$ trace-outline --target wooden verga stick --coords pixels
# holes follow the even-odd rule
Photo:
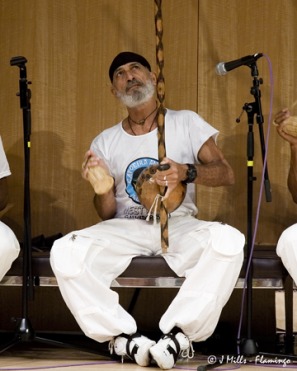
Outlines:
[[[155,19],[156,41],[156,50],[157,74],[157,97],[159,102],[159,106],[157,115],[158,133],[158,151],[159,163],[166,156],[165,137],[165,117],[166,111],[164,106],[165,98],[165,82],[163,74],[164,60],[164,53],[162,40],[163,34],[163,28],[162,11],[161,7],[162,3],[162,0],[155,0]],[[161,241],[162,252],[166,253],[169,245],[168,230],[168,213],[166,208],[162,200],[160,202],[160,219]],[[164,195],[166,188],[160,186],[160,194]]]

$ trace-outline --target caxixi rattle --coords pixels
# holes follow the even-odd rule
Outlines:
[[[114,185],[114,181],[113,177],[110,176],[105,169],[99,166],[95,166],[93,167],[89,167],[88,172],[88,179],[92,185],[94,189],[95,193],[99,195],[107,193],[113,186]]]
[[[297,137],[297,116],[290,116],[289,118],[284,121],[282,129],[285,133],[295,137]]]

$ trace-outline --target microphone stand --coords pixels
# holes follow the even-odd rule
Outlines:
[[[253,274],[252,258],[253,248],[253,183],[256,179],[253,174],[254,142],[254,135],[253,131],[254,117],[256,114],[256,119],[259,129],[262,158],[264,163],[265,153],[266,153],[264,136],[263,131],[263,122],[264,122],[261,105],[261,93],[259,87],[263,82],[262,79],[258,79],[258,71],[256,62],[249,66],[251,69],[251,74],[253,78],[253,85],[251,89],[251,93],[254,97],[255,101],[251,103],[246,103],[242,109],[247,112],[248,119],[247,150],[247,262],[246,285],[246,305],[247,319],[246,338],[241,341],[241,354],[252,356],[257,354],[257,346],[255,342],[252,338],[252,306]],[[265,163],[264,174],[264,185],[267,202],[271,202],[271,194],[270,183],[266,164]]]
[[[297,358],[294,354],[279,354],[263,352],[258,352],[257,344],[255,342],[252,338],[252,311],[253,269],[252,265],[253,243],[252,216],[253,204],[253,181],[257,179],[253,175],[253,158],[254,152],[253,129],[253,119],[255,115],[259,130],[262,158],[264,163],[266,153],[264,136],[263,131],[263,123],[264,121],[261,106],[261,93],[258,86],[263,83],[262,79],[257,79],[258,73],[256,63],[249,66],[251,69],[251,74],[253,77],[253,85],[251,89],[251,94],[255,97],[255,102],[245,104],[243,108],[247,113],[248,119],[248,127],[249,127],[247,139],[247,159],[248,194],[247,229],[247,254],[246,277],[246,313],[247,311],[246,338],[242,339],[243,340],[238,339],[238,345],[241,346],[241,355],[254,356],[259,355],[266,356],[279,357],[285,360],[296,360]],[[266,162],[265,165],[263,183],[265,191],[266,202],[272,202],[271,191]]]
[[[262,158],[264,163],[265,153],[266,153],[264,136],[263,131],[263,122],[264,122],[261,105],[261,93],[259,86],[264,82],[258,78],[258,71],[256,61],[248,65],[251,69],[251,74],[253,78],[253,85],[250,91],[255,98],[254,102],[244,104],[243,109],[247,113],[248,119],[247,148],[247,239],[246,280],[246,338],[242,339],[237,339],[237,345],[240,346],[240,352],[239,357],[245,356],[250,357],[257,355],[258,351],[256,343],[252,337],[252,303],[253,275],[252,259],[253,247],[253,183],[256,179],[253,174],[254,144],[254,134],[253,130],[254,122],[254,117],[256,114],[256,120],[258,124],[260,137]],[[203,371],[215,368],[227,363],[230,356],[225,356],[222,360],[217,360],[212,364],[198,366],[197,371]],[[267,202],[271,202],[271,194],[270,183],[266,164],[265,163],[264,176],[264,184]],[[240,122],[239,118],[235,121]]]
[[[23,261],[22,284],[22,317],[16,320],[17,324],[14,337],[11,341],[4,345],[0,352],[1,353],[22,342],[31,342],[36,341],[42,343],[68,348],[75,348],[92,353],[99,354],[98,349],[98,343],[94,341],[94,349],[75,344],[69,344],[52,339],[47,339],[36,335],[28,316],[28,301],[33,298],[33,293],[32,258],[31,233],[31,221],[30,198],[30,155],[31,115],[31,106],[30,102],[31,96],[31,92],[28,86],[31,82],[27,80],[26,67],[25,65],[27,61],[25,57],[20,56],[11,58],[10,65],[19,67],[20,73],[19,87],[20,91],[16,95],[20,97],[20,106],[23,112],[24,149],[24,211],[23,215],[24,221]]]
[[[19,91],[16,95],[20,97],[20,107],[23,113],[24,152],[24,206],[23,210],[24,230],[23,253],[23,268],[22,277],[23,281],[22,286],[22,318],[18,319],[15,338],[0,351],[1,352],[9,348],[13,345],[23,340],[28,342],[33,336],[33,332],[31,324],[28,318],[28,300],[33,298],[33,282],[31,264],[31,222],[30,199],[30,146],[31,124],[31,106],[30,104],[31,92],[27,85],[32,83],[27,81],[26,70],[26,58],[22,57],[13,57],[10,61],[10,65],[19,67],[20,70]]]

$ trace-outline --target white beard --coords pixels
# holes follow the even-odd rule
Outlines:
[[[124,105],[130,108],[133,108],[138,106],[149,101],[153,96],[155,92],[155,88],[151,80],[148,80],[147,84],[141,86],[136,89],[133,90],[131,95],[129,94],[117,92],[117,96],[121,101]]]

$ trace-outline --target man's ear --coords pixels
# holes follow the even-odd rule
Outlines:
[[[157,76],[155,72],[150,72],[150,75],[154,85],[157,85]]]
[[[112,85],[110,89],[111,89],[111,93],[115,96],[117,96],[117,92],[114,86]]]

